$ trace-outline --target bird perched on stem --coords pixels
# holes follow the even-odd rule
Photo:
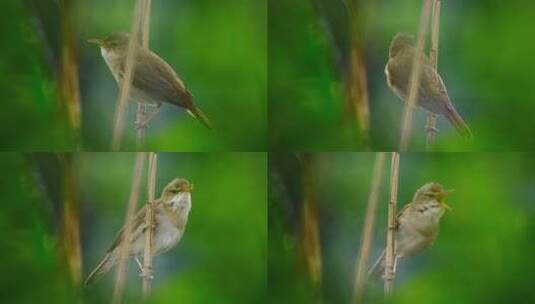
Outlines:
[[[132,85],[130,93],[130,97],[136,101],[154,106],[155,108],[145,121],[137,123],[139,127],[148,125],[151,119],[157,115],[162,104],[164,102],[182,107],[192,116],[197,119],[208,128],[212,128],[212,125],[204,113],[194,104],[192,95],[186,88],[183,82],[170,65],[160,57],[149,49],[136,45],[135,50]],[[88,42],[95,43],[100,47],[102,56],[113,75],[119,85],[121,85],[125,74],[127,52],[130,37],[129,34],[120,32],[112,34],[104,39],[89,39]]]
[[[416,104],[428,111],[438,115],[444,115],[456,129],[460,135],[466,138],[472,137],[471,130],[456,110],[453,105],[448,95],[446,88],[442,79],[426,55],[422,54],[416,59],[421,61],[421,75],[418,90]],[[413,61],[417,53],[414,36],[406,33],[399,33],[394,36],[391,42],[389,50],[389,57],[385,69],[386,76],[388,85],[397,96],[403,100],[407,101]]]
[[[395,265],[398,260],[413,256],[432,246],[438,235],[440,220],[446,210],[452,210],[444,201],[445,195],[452,191],[451,190],[445,191],[441,184],[435,182],[431,182],[424,185],[417,190],[411,202],[405,205],[398,214],[397,219],[397,225],[395,234],[396,238],[395,243]],[[379,258],[369,270],[369,274],[378,273],[382,273],[384,269],[385,257],[385,251],[383,251]]]
[[[191,206],[191,197],[190,193],[194,187],[187,180],[177,178],[168,184],[164,189],[160,198],[155,201],[154,207],[154,224],[152,240],[152,255],[155,256],[163,253],[171,249],[180,241],[185,230]],[[86,286],[90,284],[97,278],[108,271],[119,262],[120,253],[120,249],[124,241],[130,242],[129,252],[128,256],[134,257],[141,270],[142,264],[139,259],[143,254],[145,246],[145,233],[147,229],[145,221],[146,210],[145,206],[139,210],[132,221],[132,227],[129,241],[125,239],[125,226],[120,230],[116,239],[96,268],[91,272],[85,282]]]

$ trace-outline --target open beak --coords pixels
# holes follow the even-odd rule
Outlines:
[[[102,44],[102,40],[94,38],[90,38],[92,39],[88,39],[87,42],[91,43],[96,44],[99,46],[103,45]]]
[[[195,185],[191,184],[188,186],[183,186],[181,190],[183,192],[187,192],[191,193],[193,191],[194,187],[194,186]]]
[[[442,192],[441,200],[440,200],[442,207],[449,211],[452,211],[453,209],[443,201],[445,196],[455,191],[456,190],[451,189],[450,190],[446,190]]]

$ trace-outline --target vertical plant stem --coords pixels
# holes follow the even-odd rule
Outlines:
[[[374,225],[380,190],[381,181],[383,177],[383,169],[385,161],[385,153],[382,152],[377,153],[373,169],[372,178],[370,189],[362,234],[359,256],[356,265],[356,274],[354,284],[354,293],[353,295],[354,303],[362,303],[364,296],[364,288],[366,284],[367,272],[367,265],[373,234],[372,234]]]
[[[438,68],[438,62],[439,40],[440,14],[440,8],[441,4],[440,0],[434,0],[433,4],[432,21],[431,39],[430,60],[436,71]],[[435,141],[435,137],[438,130],[436,127],[436,116],[434,113],[427,111],[426,132],[426,150],[430,151],[432,146]]]
[[[300,244],[305,264],[313,286],[318,291],[321,284],[321,274],[322,268],[318,218],[315,192],[316,190],[315,179],[312,166],[312,158],[310,154],[304,154],[302,158],[303,168],[303,176],[302,180],[303,194],[303,202],[300,220]]]
[[[132,229],[131,225],[136,209],[142,177],[142,172],[145,160],[145,152],[139,152],[136,154],[136,158],[132,181],[132,186],[125,217],[124,232],[124,240],[130,240],[131,238]],[[127,274],[127,259],[129,255],[130,247],[130,242],[124,241],[120,247],[119,256],[119,260],[117,268],[115,285],[112,304],[118,304],[122,303]]]
[[[74,20],[74,1],[70,0],[60,0],[61,14],[61,38],[62,42],[59,81],[60,93],[62,104],[66,112],[69,126],[71,130],[76,147],[76,149],[80,149],[80,127],[81,123],[80,114],[80,101],[78,65],[76,50],[76,28]]]
[[[135,49],[137,45],[138,35],[140,28],[140,21],[143,10],[144,12],[143,0],[137,0],[135,5],[134,14],[132,21],[130,39],[128,46],[126,60],[125,74],[120,86],[120,92],[115,114],[113,135],[112,144],[112,151],[118,151],[120,148],[124,132],[124,121],[127,103],[132,80],[133,76],[134,56]]]
[[[390,190],[390,198],[388,206],[388,221],[387,238],[385,254],[384,290],[385,296],[388,296],[392,293],[396,270],[394,266],[396,257],[395,234],[397,227],[397,199],[399,175],[399,153],[393,151],[391,161]]]
[[[144,0],[144,8],[142,17],[141,17],[143,25],[142,26],[142,47],[149,49],[150,22],[151,0]],[[144,124],[140,124],[137,129],[136,144],[139,151],[141,149],[145,141],[146,127]],[[136,121],[141,122],[145,122],[146,112],[146,105],[142,103],[138,103]]]
[[[410,139],[412,124],[413,111],[416,104],[416,99],[418,94],[421,75],[421,66],[422,60],[419,60],[423,54],[425,43],[425,38],[427,31],[431,7],[431,0],[423,0],[424,2],[420,18],[415,58],[413,60],[409,88],[408,98],[405,106],[402,120],[400,142],[400,152],[407,151],[407,150]]]
[[[142,18],[142,45],[143,47],[148,49],[149,47],[150,27],[150,22],[151,4],[151,0],[145,0],[144,3],[144,8]]]
[[[355,114],[355,118],[360,132],[361,138],[366,142],[369,136],[369,101],[367,85],[367,79],[365,63],[362,45],[363,45],[361,31],[359,27],[361,22],[359,12],[353,0],[350,0],[345,2],[349,12],[350,22],[350,27],[351,43],[349,60],[350,62],[346,83],[349,101]]]
[[[144,299],[149,297],[151,289],[151,282],[153,274],[152,267],[152,242],[154,226],[154,216],[153,212],[155,197],[156,176],[157,168],[157,156],[155,152],[150,152],[149,155],[148,188],[148,198],[146,206],[146,213],[145,224],[147,228],[145,236],[145,242],[143,266],[143,281],[142,286]]]
[[[71,279],[75,286],[79,285],[81,281],[81,252],[79,226],[79,206],[76,194],[75,166],[73,156],[71,153],[65,153],[61,155],[63,171],[63,205],[61,239],[62,247],[67,260],[67,264],[69,268]]]

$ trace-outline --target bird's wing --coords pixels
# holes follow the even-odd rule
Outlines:
[[[421,96],[443,96],[447,98],[448,94],[446,88],[442,79],[436,69],[425,61],[422,67],[422,72],[421,83],[419,88]]]
[[[132,221],[132,226],[133,228],[131,232],[131,238],[134,239],[141,235],[146,228],[144,222],[145,221],[146,207],[144,207],[139,210],[135,216]],[[123,226],[119,232],[114,242],[110,247],[107,252],[110,252],[116,249],[122,242],[125,237],[125,227]]]
[[[411,207],[411,203],[410,202],[406,204],[399,210],[399,211],[396,217],[396,226],[399,226],[400,223],[399,220],[401,216],[405,211]]]
[[[144,223],[146,215],[146,206],[145,206],[139,210],[132,221],[132,227],[134,227],[131,233],[131,239],[135,239],[144,233],[146,228],[146,224]],[[122,227],[117,236],[114,242],[110,247],[107,252],[110,252],[116,249],[122,242],[125,236],[125,227]],[[155,209],[159,208],[162,202],[157,201],[154,208]]]
[[[137,62],[133,79],[133,85],[138,88],[146,92],[158,100],[167,102],[189,108],[191,107],[191,98],[183,98],[191,95],[186,89],[184,84],[172,67],[157,55],[149,50],[144,49],[140,49],[136,55]]]

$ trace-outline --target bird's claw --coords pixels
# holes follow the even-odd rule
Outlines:
[[[136,120],[135,123],[136,130],[143,129],[147,129],[149,125],[149,121],[144,121]]]
[[[139,276],[143,278],[147,278],[151,280],[155,278],[154,277],[152,273],[152,269],[148,268],[150,269],[144,269],[140,272]]]
[[[427,126],[426,128],[426,132],[430,132],[437,133],[439,132],[439,129],[437,127],[431,126]]]

